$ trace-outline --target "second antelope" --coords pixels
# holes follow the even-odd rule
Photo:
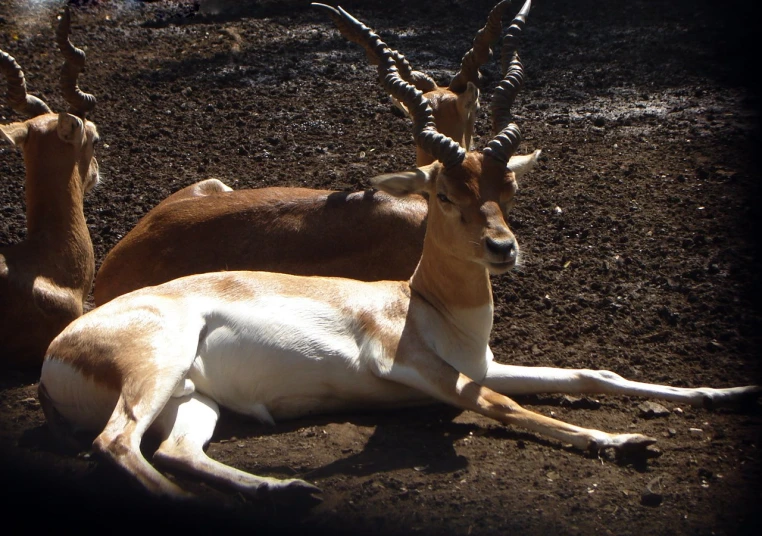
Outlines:
[[[180,497],[187,494],[145,459],[140,449],[144,433],[155,433],[160,444],[152,458],[157,465],[180,470],[249,494],[271,493],[291,498],[312,496],[318,489],[311,483],[297,479],[282,480],[251,474],[210,459],[203,450],[215,431],[220,406],[268,422],[327,412],[411,406],[439,400],[583,449],[642,449],[656,440],[637,433],[616,434],[573,425],[526,410],[499,392],[599,392],[658,397],[699,404],[708,400],[717,403],[759,393],[757,386],[722,389],[680,388],[632,382],[608,372],[516,367],[495,363],[488,346],[493,314],[490,274],[505,274],[515,265],[520,249],[504,218],[517,189],[515,174],[506,167],[520,140],[519,128],[511,122],[510,108],[524,75],[516,56],[493,99],[493,138],[482,152],[468,151],[436,130],[428,103],[421,92],[400,78],[392,53],[378,37],[368,31],[385,88],[413,113],[415,141],[437,160],[413,171],[377,176],[372,184],[394,196],[428,193],[428,223],[421,259],[410,281],[364,282],[338,278],[306,277],[264,272],[223,272],[191,276],[119,297],[74,321],[50,345],[42,370],[39,395],[48,423],[59,436],[74,428],[95,431],[94,449],[154,493]]]
[[[0,136],[21,149],[26,169],[25,183],[27,236],[25,242],[0,248],[0,364],[25,367],[39,367],[47,347],[55,336],[70,322],[82,314],[85,301],[90,291],[95,270],[94,251],[83,211],[83,197],[99,181],[98,164],[94,156],[94,144],[98,139],[97,127],[84,116],[95,107],[95,98],[77,88],[77,77],[84,67],[85,54],[69,42],[70,18],[68,9],[61,19],[57,32],[57,43],[65,59],[61,74],[61,87],[72,113],[52,113],[48,105],[38,98],[27,94],[24,74],[13,57],[0,50],[0,70],[7,80],[8,102],[14,110],[31,118],[24,121],[0,126]]]
[[[94,294],[95,304],[100,305],[122,294],[183,276],[220,270],[262,270],[301,275],[339,276],[369,281],[407,279],[413,272],[421,253],[427,214],[426,201],[418,195],[397,199],[383,192],[343,192],[297,188],[272,188],[232,190],[219,180],[209,179],[175,192],[150,211],[106,256],[96,276]],[[499,38],[502,28],[501,19],[509,1],[504,0],[493,9],[484,28],[479,32],[452,85],[462,91],[457,93],[448,88],[431,89],[431,79],[411,69],[402,56],[394,51],[396,64],[404,70],[403,78],[427,84],[427,96],[431,98],[435,124],[440,132],[469,146],[473,126],[479,76],[478,69],[490,56],[490,46]],[[343,33],[373,54],[361,30],[366,27],[344,12],[320,5],[327,10]],[[508,165],[520,178],[536,164],[539,150],[531,154],[513,157]],[[530,6],[528,0],[511,27],[516,34],[524,22]],[[433,158],[417,147],[417,165],[430,164]]]

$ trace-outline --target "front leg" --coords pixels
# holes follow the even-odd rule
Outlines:
[[[563,422],[525,409],[511,399],[484,386],[478,384],[452,367],[430,351],[421,350],[411,358],[409,352],[405,358],[399,359],[389,367],[377,367],[374,372],[380,377],[414,388],[438,400],[463,409],[471,410],[506,424],[515,425],[574,446],[583,450],[598,450],[611,447],[621,451],[641,450],[657,440],[640,434],[613,434],[593,429],[584,428]]]
[[[756,400],[762,393],[762,387],[753,385],[741,387],[720,389],[704,387],[694,388],[684,388],[639,382],[628,380],[613,372],[602,370],[578,369],[566,369],[547,367],[529,367],[502,364],[492,361],[482,384],[502,394],[519,395],[549,393],[578,394],[611,394],[657,398],[699,407],[716,407]]]

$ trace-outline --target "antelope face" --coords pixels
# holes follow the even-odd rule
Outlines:
[[[46,163],[71,161],[76,167],[85,193],[92,189],[99,181],[99,167],[94,154],[94,146],[100,139],[95,125],[91,122],[67,113],[54,114],[48,113],[25,121],[2,126],[2,134],[5,139],[21,149],[29,168],[36,168]]]
[[[94,155],[95,151],[95,146],[100,143],[100,137],[94,124],[89,121],[85,121],[86,140],[79,160],[79,164],[80,175],[83,179],[83,186],[85,194],[92,189],[100,182],[99,165],[97,160]]]
[[[432,109],[437,131],[455,140],[466,150],[470,150],[475,118],[479,108],[479,91],[473,83],[469,82],[465,91],[456,93],[446,88],[440,88],[423,94],[428,99]]]
[[[490,158],[485,158],[481,153],[473,152],[467,155],[461,165],[445,171],[439,165],[439,172],[431,188],[430,219],[444,227],[438,236],[448,237],[447,244],[442,244],[443,248],[459,258],[482,264],[492,274],[502,274],[514,267],[519,257],[518,242],[505,221],[505,215],[512,205],[514,196],[518,189],[514,173]],[[432,217],[431,211],[436,212],[437,216]]]
[[[515,237],[505,222],[505,215],[512,205],[514,196],[518,189],[514,172],[507,169],[504,164],[479,152],[471,152],[466,154],[462,162],[447,169],[440,161],[421,167],[414,171],[395,173],[378,176],[370,180],[374,186],[390,194],[399,196],[414,193],[426,193],[429,198],[428,232],[439,249],[446,255],[483,265],[492,274],[502,274],[514,267],[519,257],[519,247]]]
[[[98,163],[94,155],[94,148],[100,139],[95,125],[89,121],[67,113],[58,114],[57,131],[60,139],[73,148],[78,171],[85,193],[90,191],[100,180]]]
[[[424,97],[428,100],[432,110],[437,131],[453,139],[461,146],[467,150],[471,149],[476,116],[479,109],[479,90],[473,83],[469,82],[466,89],[460,93],[456,93],[447,88],[439,88],[424,93]],[[420,166],[432,163],[435,159],[422,148],[416,147],[416,163]],[[410,113],[398,100],[393,101],[407,116],[411,117]]]

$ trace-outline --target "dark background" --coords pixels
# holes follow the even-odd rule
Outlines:
[[[497,360],[528,365],[605,368],[634,379],[680,386],[737,386],[760,381],[759,148],[756,24],[748,2],[535,0],[520,48],[528,79],[513,109],[525,136],[520,152],[544,149],[540,167],[523,181],[509,223],[525,251],[522,270],[493,279],[497,315],[491,343]],[[643,417],[637,398],[602,396],[573,401],[557,395],[518,399],[536,411],[607,431],[637,431],[659,438],[652,458],[633,460],[583,454],[519,430],[507,429],[479,416],[438,407],[379,414],[343,415],[278,424],[273,430],[226,413],[208,451],[215,459],[258,474],[309,479],[324,489],[324,503],[311,511],[251,500],[174,475],[180,484],[202,496],[202,503],[184,507],[145,497],[127,478],[83,453],[67,454],[51,441],[36,400],[35,375],[9,373],[0,380],[0,439],[5,519],[18,531],[54,528],[82,532],[165,529],[198,532],[216,529],[426,534],[587,533],[758,533],[761,408],[709,411],[664,403],[671,414],[654,420]],[[236,189],[284,185],[356,190],[368,187],[369,176],[412,167],[414,154],[408,122],[394,114],[359,46],[344,41],[325,17],[303,1],[238,2],[239,10],[210,16],[191,1],[119,2],[79,2],[73,12],[73,41],[88,52],[87,70],[79,85],[100,99],[92,117],[105,141],[97,151],[104,181],[86,200],[85,210],[98,262],[141,217],[167,195],[202,178],[217,177]],[[375,30],[414,64],[446,85],[494,3],[490,1],[405,2],[345,1],[340,4]],[[52,26],[56,2],[0,4],[0,47],[15,57],[25,71],[30,90],[61,110]],[[0,244],[16,243],[24,238],[23,161],[13,147],[0,146]],[[484,67],[484,87],[475,143],[480,148],[489,139],[489,101],[499,75],[497,60]],[[2,122],[19,119],[4,106]],[[649,483],[659,499],[643,494]]]

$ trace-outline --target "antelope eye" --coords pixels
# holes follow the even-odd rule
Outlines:
[[[452,203],[450,200],[446,195],[442,193],[438,193],[437,196],[438,199],[443,203]]]

